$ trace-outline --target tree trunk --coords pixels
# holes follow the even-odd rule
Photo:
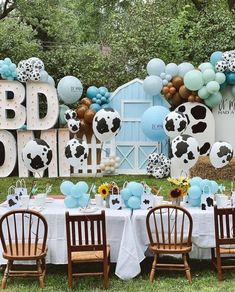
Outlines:
[[[229,8],[230,11],[235,10],[235,0],[227,0]]]

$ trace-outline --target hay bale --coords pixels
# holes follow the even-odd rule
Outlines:
[[[213,167],[211,163],[210,162],[209,157],[200,157],[197,162],[195,166],[191,169],[190,173],[191,177],[198,176],[204,178],[216,180],[220,179],[225,180],[234,180],[235,176],[235,156],[228,165],[222,168],[217,169]]]

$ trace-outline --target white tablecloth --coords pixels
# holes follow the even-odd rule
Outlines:
[[[140,263],[145,257],[145,252],[149,243],[146,228],[146,216],[148,211],[142,210],[135,210],[132,215],[130,209],[117,210],[105,209],[106,215],[106,228],[107,240],[111,250],[111,262],[117,262],[115,273],[118,277],[125,280],[133,278],[140,273]],[[48,253],[46,259],[47,263],[58,264],[67,264],[67,244],[66,237],[65,212],[68,211],[72,214],[79,214],[79,209],[67,209],[64,205],[63,200],[59,199],[55,199],[52,203],[47,203],[41,212],[45,217],[48,223]],[[193,230],[192,239],[194,246],[191,257],[202,258],[208,258],[210,254],[208,248],[214,247],[214,228],[213,209],[205,211],[203,211],[198,208],[188,208],[193,218]],[[9,210],[6,207],[0,206],[0,216]],[[6,262],[0,254],[0,265]],[[97,213],[101,211],[99,209]]]

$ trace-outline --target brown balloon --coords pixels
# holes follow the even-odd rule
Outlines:
[[[168,93],[164,96],[168,99],[171,99],[172,98],[172,94],[171,93]]]
[[[173,95],[172,100],[172,105],[176,106],[181,104],[182,103],[182,99],[179,93],[177,92]]]
[[[174,94],[176,93],[176,88],[175,87],[171,87],[169,90],[169,93]]]
[[[86,110],[86,111],[84,115],[84,120],[86,123],[91,124],[96,113],[94,110],[90,109]]]
[[[169,88],[166,86],[164,86],[162,90],[162,91],[164,95],[168,93],[169,92]]]
[[[80,101],[80,105],[81,104],[85,105],[89,107],[92,103],[92,100],[90,98],[86,97],[84,98]]]
[[[193,95],[191,94],[188,98],[189,103],[190,102],[194,102],[195,100],[195,95]]]
[[[177,77],[174,77],[172,81],[173,85],[177,90],[183,85],[184,85],[183,78],[179,76],[175,76]]]
[[[80,131],[87,134],[88,132],[89,134],[92,130],[92,128],[90,124],[86,123],[84,119],[81,119],[80,122]]]
[[[195,98],[195,101],[198,102],[202,102],[201,98],[197,95]]]
[[[169,88],[173,86],[173,84],[174,83],[170,82],[167,84],[167,88],[168,86]]]
[[[182,98],[187,99],[188,99],[188,97],[192,94],[190,90],[185,87],[185,85],[182,85],[179,89],[179,93]]]
[[[77,117],[80,119],[82,119],[83,118],[85,113],[88,109],[88,106],[84,105],[80,105],[82,106],[78,106],[77,110],[76,108]]]

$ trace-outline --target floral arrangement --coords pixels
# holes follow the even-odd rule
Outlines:
[[[170,192],[170,198],[174,200],[178,200],[176,199],[181,198],[186,195],[187,195],[189,187],[190,187],[190,179],[186,177],[180,177],[178,178],[168,178],[167,181],[170,182],[173,188]]]
[[[117,184],[114,182],[108,183],[106,182],[102,184],[98,187],[98,193],[104,198],[105,198],[111,194],[111,193],[115,194],[119,194],[119,190]]]

